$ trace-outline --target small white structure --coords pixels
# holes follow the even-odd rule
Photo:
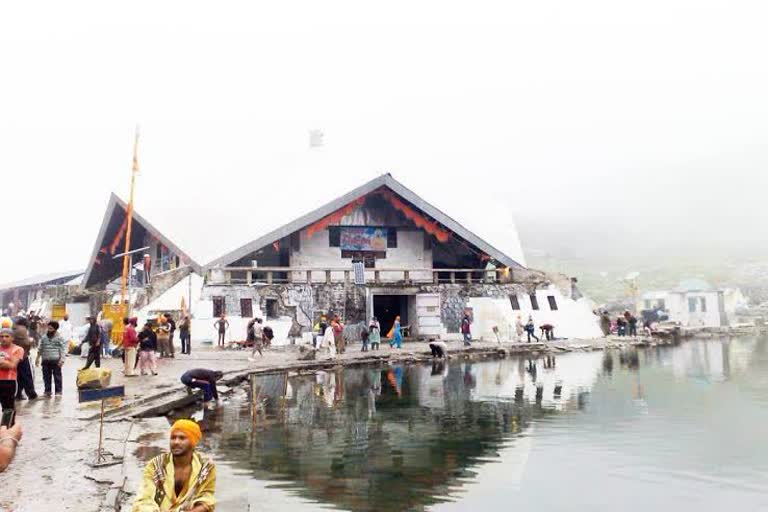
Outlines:
[[[702,279],[689,279],[681,282],[678,287],[670,291],[650,291],[642,295],[638,309],[659,309],[666,312],[669,316],[669,320],[677,323],[685,327],[719,327],[728,325],[728,318],[725,308],[724,292],[717,289]]]

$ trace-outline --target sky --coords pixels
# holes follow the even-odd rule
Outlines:
[[[764,203],[768,182],[768,68],[765,63],[767,5],[763,2],[730,0],[650,0],[642,3],[608,0],[508,2],[272,2],[261,5],[245,2],[4,2],[0,7],[0,167],[6,235],[25,241],[9,245],[0,262],[0,282],[87,266],[110,191],[127,198],[134,130],[140,125],[139,173],[135,208],[203,264],[386,172],[503,250],[516,247],[515,222],[537,222],[557,226],[617,253],[617,243],[601,233],[643,238],[662,246],[706,239],[710,245],[768,252]],[[322,148],[309,147],[309,130],[324,132]]]

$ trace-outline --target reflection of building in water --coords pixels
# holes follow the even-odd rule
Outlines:
[[[671,361],[675,377],[680,378],[690,378],[706,380],[721,381],[729,379],[731,374],[735,369],[743,367],[748,362],[743,358],[731,358],[731,343],[726,340],[721,341],[692,341],[682,344],[674,351],[670,352]]]
[[[518,446],[519,472],[521,476],[532,440],[520,441],[517,435],[529,429],[533,419],[567,409],[570,397],[588,390],[601,367],[600,354],[573,354],[544,364],[544,360],[533,361],[538,369],[535,384],[524,360],[512,359],[479,363],[457,363],[434,367],[426,365],[396,365],[382,369],[364,368],[322,372],[309,376],[285,377],[284,373],[257,378],[258,415],[250,414],[251,397],[243,396],[241,408],[227,408],[207,426],[221,434],[212,436],[209,445],[260,479],[291,481],[298,495],[352,510],[414,510],[448,499],[452,489],[462,486],[477,466],[494,457],[504,447]]]

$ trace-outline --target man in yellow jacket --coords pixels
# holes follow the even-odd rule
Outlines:
[[[214,463],[208,458],[194,450],[203,435],[197,423],[191,420],[178,420],[172,425],[170,433],[170,453],[162,454],[150,460],[145,469],[142,484],[133,506],[133,512],[213,512],[215,508],[215,491],[216,471]]]

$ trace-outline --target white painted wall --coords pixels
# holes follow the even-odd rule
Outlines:
[[[670,321],[678,323],[685,327],[721,327],[721,321],[719,299],[719,292],[715,291],[708,292],[650,292],[642,296],[652,298],[652,300],[663,299],[665,302],[666,309],[669,315]],[[694,312],[689,311],[689,299],[696,299],[696,307]],[[702,311],[701,303],[701,299],[704,299],[706,303],[706,311]]]
[[[398,248],[388,248],[386,258],[376,261],[376,270],[382,270],[379,278],[383,281],[397,281],[402,280],[403,276],[402,272],[385,272],[386,269],[399,268],[432,268],[432,250],[424,250],[424,233],[420,231],[410,231],[398,230]],[[306,231],[301,231],[300,249],[291,255],[290,267],[307,268],[351,268],[351,260],[342,258],[340,247],[329,247],[329,231],[323,230],[308,238]],[[410,278],[415,281],[432,281],[432,272],[411,273]],[[306,282],[306,272],[294,272],[294,282]],[[313,281],[322,282],[326,275],[322,272],[315,272],[312,276]],[[366,281],[374,281],[374,270],[366,270]],[[334,280],[342,280],[344,276],[343,272],[335,272],[332,276]]]
[[[533,310],[531,298],[527,295],[519,295],[518,300],[521,309],[517,311],[513,310],[509,298],[494,298],[482,297],[469,299],[469,306],[473,308],[474,322],[472,326],[473,338],[480,338],[486,341],[495,341],[496,339],[492,329],[494,325],[498,327],[502,341],[516,340],[515,325],[518,315],[525,324],[529,315],[532,316],[539,336],[538,326],[547,323],[553,324],[555,336],[559,338],[593,338],[602,336],[597,316],[593,314],[594,305],[589,299],[583,298],[576,301],[564,296],[556,286],[552,285],[548,288],[536,290],[536,296],[540,310]],[[547,296],[554,296],[558,309],[554,311],[550,309]]]

